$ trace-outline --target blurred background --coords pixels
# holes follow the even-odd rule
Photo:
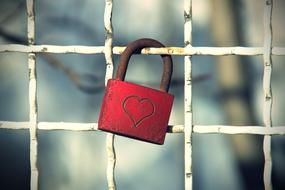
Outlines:
[[[262,116],[263,92],[262,88],[263,68],[262,56],[247,57],[243,56],[193,56],[193,108],[194,124],[207,125],[221,124],[226,125],[263,125]],[[105,62],[104,55],[56,54],[39,53],[37,57],[38,95],[38,107],[39,121],[60,122],[97,122],[104,92]],[[40,189],[71,190],[107,189],[106,166],[105,132],[83,132],[39,131],[38,161]],[[255,135],[219,135],[193,134],[193,189],[206,190],[222,190],[263,189],[263,170],[264,160],[262,147],[263,137]],[[184,188],[184,147],[182,134],[168,134],[164,146],[158,146],[116,136],[115,145],[117,156],[117,163],[115,172],[118,189],[150,190],[158,189],[171,190]],[[193,0],[193,46],[263,46],[263,1],[255,0]],[[103,18],[105,2],[101,0],[64,0],[58,1],[36,0],[36,44],[103,46],[105,37]],[[130,42],[143,37],[153,38],[168,46],[183,47],[183,1],[147,0],[141,1],[122,0],[114,2],[113,10],[114,46],[125,46]],[[29,121],[28,90],[28,76],[27,53],[0,53],[0,121]],[[0,189],[29,189],[29,131],[0,129]],[[0,0],[0,44],[20,43],[27,44],[27,26],[26,5],[24,0]],[[127,81],[138,83],[157,88],[161,78],[157,73],[162,72],[160,56],[137,55],[132,58],[127,75]],[[272,78],[273,98],[273,125],[280,126],[285,125],[285,93],[284,56],[272,56],[274,66]],[[182,56],[174,56],[174,70],[170,92],[176,96],[169,124],[183,124],[184,116],[184,88],[184,68]],[[285,136],[272,136],[273,173],[272,178],[274,189],[285,189]],[[273,46],[285,47],[284,11],[285,0],[274,0],[273,13]],[[120,55],[114,55],[115,68]]]

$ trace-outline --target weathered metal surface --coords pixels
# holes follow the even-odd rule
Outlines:
[[[172,58],[168,55],[162,55],[164,66],[160,89],[161,90],[157,90],[124,81],[129,59],[133,53],[141,50],[142,48],[151,46],[158,47],[162,47],[164,46],[160,43],[151,39],[140,39],[130,44],[123,53],[120,59],[116,76],[117,79],[109,80],[106,89],[98,124],[98,129],[133,138],[157,144],[163,144],[167,130],[169,119],[174,98],[172,95],[167,93],[171,79],[172,69]]]
[[[174,97],[167,93],[134,84],[118,80],[109,80],[107,85],[102,107],[100,117],[98,124],[98,129],[133,138],[158,144],[163,144],[167,130],[168,122]]]

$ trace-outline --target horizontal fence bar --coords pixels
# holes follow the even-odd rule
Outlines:
[[[59,122],[39,122],[38,125],[38,129],[43,130],[61,130],[80,131],[98,131],[98,123],[79,123]],[[0,121],[0,129],[29,129],[29,122],[16,122],[4,121]],[[170,133],[183,133],[184,129],[183,125],[170,125],[172,126],[168,126],[167,132]]]
[[[271,128],[267,128],[263,126],[234,126],[214,125],[194,125],[194,127],[193,131],[196,133],[206,133],[229,134],[246,134],[265,135],[285,135],[285,126],[276,126]]]
[[[194,133],[202,133],[207,134],[211,133],[215,134],[245,134],[266,135],[285,135],[285,126],[277,126],[268,128],[261,126],[237,126],[215,125],[194,125],[193,130]],[[81,131],[98,131],[98,123],[80,123],[58,122],[38,122],[38,129],[43,130],[60,130]],[[29,122],[20,122],[0,121],[0,129],[29,129]],[[167,131],[169,133],[184,133],[184,125],[169,125]]]
[[[7,44],[9,45],[0,45],[0,52],[14,52],[33,53],[70,53],[89,54],[97,54],[104,53],[104,46],[67,46],[47,45],[33,45],[27,46],[29,45],[11,44]]]
[[[40,122],[38,126],[39,129],[46,130],[63,130],[80,131],[94,131],[98,130],[98,124],[96,123],[73,123],[57,122],[59,123],[53,122]]]
[[[197,55],[211,55],[215,56],[230,55],[246,55],[250,56],[263,55],[264,51],[263,47],[191,47],[187,48],[177,47],[167,47],[163,48],[146,48],[142,49],[142,54],[165,54],[186,56]],[[0,45],[0,52],[11,52],[34,53],[69,53],[90,54],[103,54],[105,50],[105,46],[67,46],[45,45],[30,45],[10,44],[5,45]],[[285,56],[285,48],[281,47],[272,47],[272,55]],[[125,47],[115,46],[113,49],[113,54],[120,54],[124,51]]]

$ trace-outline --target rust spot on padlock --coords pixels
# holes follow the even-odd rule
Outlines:
[[[108,80],[98,123],[98,129],[110,132],[132,138],[158,144],[163,144],[165,137],[174,97],[170,94],[167,93],[169,88],[172,72],[172,60],[170,55],[161,55],[163,62],[163,72],[160,86],[160,90],[153,89],[124,81],[129,60],[132,54],[141,52],[142,49],[148,47],[165,47],[159,42],[152,39],[140,39],[129,44],[121,55],[115,79]]]
[[[157,47],[157,48],[161,47],[165,47],[164,45],[157,41],[152,39],[144,38],[139,40],[135,41],[127,46],[127,47],[121,55],[115,79],[124,81],[126,74],[127,67],[132,54],[136,53],[140,53],[143,48],[148,47]],[[162,80],[161,78],[160,89],[161,91],[168,92],[172,74],[173,67],[171,55],[161,55],[164,64],[163,69]]]

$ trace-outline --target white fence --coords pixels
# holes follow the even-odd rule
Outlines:
[[[180,124],[169,126],[169,133],[184,133],[185,145],[185,189],[189,190],[192,189],[192,133],[208,133],[231,134],[249,134],[264,135],[264,142],[263,147],[265,160],[264,169],[264,185],[266,190],[272,189],[271,175],[272,171],[271,146],[271,135],[285,135],[285,126],[277,126],[273,127],[271,118],[272,106],[271,80],[272,66],[271,55],[285,56],[285,47],[272,47],[272,8],[273,0],[264,0],[264,42],[263,47],[192,47],[192,0],[184,0],[184,41],[185,47],[147,48],[143,49],[142,54],[167,54],[185,56],[184,63],[184,93],[185,97],[184,104],[184,124]],[[264,69],[263,85],[264,99],[264,105],[263,114],[264,126],[209,126],[193,125],[192,114],[192,70],[191,55],[210,55],[214,56],[233,55],[245,55],[249,56],[258,55],[263,55]],[[4,45],[0,45],[0,52],[19,52],[28,53],[29,77],[29,98],[30,118],[29,122],[18,122],[0,121],[0,128],[15,129],[30,129],[30,149],[31,181],[31,189],[34,190],[38,189],[38,174],[37,159],[38,145],[37,130],[61,130],[84,131],[97,131],[97,123],[68,123],[38,122],[37,88],[36,63],[35,54],[43,52],[54,53],[102,54],[105,54],[106,64],[106,70],[105,81],[111,78],[113,73],[113,62],[112,58],[113,54],[119,54],[123,51],[125,47],[112,47],[113,35],[112,20],[113,0],[105,0],[105,7],[104,20],[106,35],[105,46],[65,46],[43,45],[35,45],[35,21],[34,0],[27,0],[28,30],[28,45],[10,44]],[[114,135],[108,133],[106,143],[108,158],[107,175],[108,189],[116,189],[115,176],[114,177],[115,162]]]

